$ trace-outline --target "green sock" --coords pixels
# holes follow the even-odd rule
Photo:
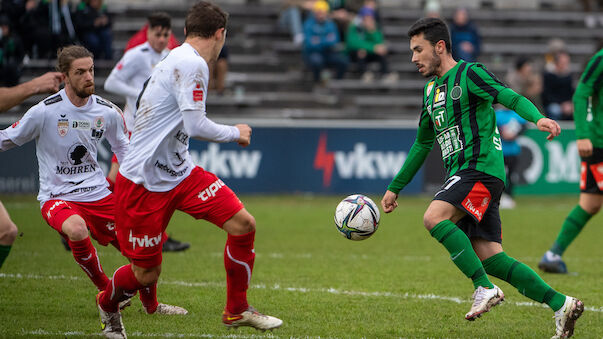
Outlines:
[[[578,204],[570,213],[567,217],[561,229],[555,242],[551,248],[550,251],[561,256],[574,239],[575,239],[592,216],[585,211]]]
[[[1,269],[2,265],[4,262],[10,251],[12,246],[10,245],[0,245],[0,267]]]
[[[493,288],[493,284],[489,280],[483,267],[479,259],[473,249],[470,241],[466,234],[457,227],[454,223],[449,220],[444,220],[436,225],[430,232],[431,236],[438,240],[449,252],[452,260],[455,264],[467,277],[472,279],[475,288],[482,286],[488,288]]]
[[[540,278],[536,272],[526,265],[508,256],[505,252],[501,252],[483,261],[483,266],[486,272],[493,276],[506,281],[516,288],[520,293],[533,300],[541,303],[545,303],[550,306],[555,312],[562,307],[565,301],[565,295],[556,291]]]

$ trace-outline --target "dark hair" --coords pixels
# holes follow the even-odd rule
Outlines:
[[[430,42],[433,46],[442,39],[445,42],[446,48],[449,53],[451,53],[451,40],[449,31],[447,26],[445,22],[438,18],[422,18],[417,21],[409,28],[408,33],[408,37],[411,38],[415,36],[420,34],[424,34],[424,38]]]
[[[57,64],[56,68],[58,72],[64,73],[68,73],[71,67],[72,62],[77,59],[89,57],[93,59],[93,54],[88,50],[84,47],[79,45],[72,45],[59,49],[57,53]]]
[[[165,12],[155,12],[150,14],[147,18],[149,24],[149,28],[159,27],[164,28],[171,29],[171,18],[169,14]]]
[[[204,38],[210,38],[218,30],[226,27],[228,19],[228,14],[218,7],[218,6],[208,2],[201,1],[189,8],[185,21],[186,37],[191,36],[198,36]]]
[[[515,68],[516,70],[520,70],[523,66],[529,63],[531,63],[531,59],[525,56],[521,56],[517,58],[515,62]]]

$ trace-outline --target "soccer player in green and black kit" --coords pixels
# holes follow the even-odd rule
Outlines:
[[[557,292],[548,285],[528,266],[503,253],[499,202],[504,186],[505,174],[500,136],[496,127],[496,119],[492,104],[498,102],[515,111],[527,120],[536,123],[539,130],[549,132],[548,140],[560,134],[560,128],[557,123],[542,116],[530,101],[514,92],[499,81],[480,64],[454,60],[451,55],[449,30],[441,19],[425,18],[416,22],[408,31],[413,62],[424,77],[431,77],[424,90],[423,106],[416,139],[402,168],[388,187],[381,202],[385,213],[392,212],[397,206],[397,195],[413,177],[424,161],[436,140],[441,148],[443,160],[448,173],[448,178],[429,206],[424,216],[424,225],[437,240],[449,251],[452,261],[467,277],[472,279],[475,289],[471,310],[464,316],[468,320],[474,320],[504,299],[503,292],[489,281],[487,274],[497,277],[508,282],[529,298],[547,304],[555,311],[556,331],[554,338],[566,338],[572,335],[575,322],[584,310],[583,302]]]
[[[578,235],[589,220],[601,209],[603,202],[603,48],[591,58],[582,76],[573,97],[574,109],[574,118],[576,130],[577,147],[581,160],[581,173],[579,202],[567,217],[557,237],[550,250],[546,252],[538,266],[544,271],[554,273],[567,273],[567,268],[561,257],[566,249]]]

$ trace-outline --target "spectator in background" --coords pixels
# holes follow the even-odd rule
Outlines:
[[[545,70],[543,77],[543,87],[542,100],[547,117],[557,120],[573,120],[573,107],[572,98],[574,91],[572,75],[570,69],[570,55],[566,52],[562,51],[555,54],[554,59],[555,69],[551,72]]]
[[[328,67],[334,67],[336,70],[336,79],[342,79],[347,68],[347,58],[337,50],[337,44],[340,42],[338,29],[334,21],[328,17],[329,9],[329,5],[325,1],[319,0],[314,3],[312,15],[304,22],[304,46],[302,54],[305,62],[312,71],[314,82],[317,83],[321,81],[321,72]]]
[[[502,141],[502,150],[504,159],[504,163],[507,177],[505,189],[501,197],[500,204],[500,209],[513,209],[516,204],[513,198],[513,187],[517,180],[517,175],[516,171],[519,160],[521,149],[517,139],[525,130],[527,121],[521,117],[515,112],[504,107],[500,106],[495,110],[496,114],[497,127],[499,129]]]
[[[302,21],[303,12],[307,9],[311,9],[314,1],[312,0],[289,0],[284,2],[284,4],[279,16],[278,24],[280,28],[290,33],[294,44],[298,46],[302,44],[304,39]]]
[[[22,66],[24,55],[24,51],[22,43],[18,35],[13,34],[9,18],[2,14],[0,17],[0,86],[15,86],[18,84],[21,73]]]
[[[554,59],[556,54],[558,53],[567,51],[567,47],[564,41],[558,38],[554,38],[549,40],[547,44],[547,51],[544,56],[545,65],[543,70],[550,72],[554,72],[555,68],[555,61]]]
[[[542,92],[542,76],[534,71],[532,60],[524,56],[520,56],[515,62],[514,67],[507,75],[505,80],[511,89],[527,98],[538,107],[542,108],[541,96]]]
[[[103,59],[110,60],[113,58],[112,45],[113,38],[111,29],[112,21],[103,0],[83,0],[77,7],[74,15],[74,19],[77,31],[81,41],[85,47],[91,51],[94,55],[95,59]]]
[[[441,8],[440,1],[438,0],[426,0],[425,2],[424,11],[425,15],[423,16],[430,18],[440,18],[441,16]]]
[[[481,39],[476,26],[470,20],[467,9],[463,8],[457,8],[453,16],[453,20],[450,25],[450,29],[452,49],[452,53],[455,60],[464,60],[468,62],[476,62],[480,54],[481,44]]]
[[[374,78],[374,74],[367,69],[367,64],[373,62],[379,63],[381,77],[387,83],[392,83],[398,80],[396,73],[389,73],[387,58],[388,49],[382,32],[377,25],[375,15],[375,10],[370,7],[363,7],[360,11],[357,18],[350,24],[347,32],[346,45],[351,61],[356,62],[358,66],[358,70],[362,75],[363,82],[372,82]]]
[[[209,65],[210,72],[209,83],[209,90],[215,90],[218,95],[223,95],[225,90],[225,86],[228,69],[228,49],[226,45],[224,45],[215,63]]]
[[[582,5],[585,12],[584,22],[586,27],[591,28],[595,28],[599,24],[603,27],[603,16],[597,15],[597,13],[603,10],[603,0],[581,0]],[[594,7],[598,8],[593,11]]]
[[[58,49],[62,47],[76,43],[77,39],[75,27],[72,19],[68,1],[66,0],[27,0],[25,4],[25,13],[20,20],[20,28],[19,32],[24,44],[25,48],[27,54],[34,58],[54,58]]]

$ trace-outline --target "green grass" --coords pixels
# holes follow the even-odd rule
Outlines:
[[[475,322],[468,322],[462,317],[469,308],[472,285],[451,262],[445,249],[434,240],[422,226],[422,215],[429,202],[427,197],[401,197],[399,207],[393,214],[382,215],[380,228],[372,238],[359,242],[350,241],[339,235],[332,221],[334,209],[341,197],[277,196],[242,196],[247,208],[256,217],[257,225],[255,270],[248,296],[250,303],[263,312],[282,317],[284,326],[270,334],[248,329],[226,331],[219,319],[225,302],[225,275],[222,256],[226,234],[205,221],[196,221],[187,215],[176,212],[168,229],[175,238],[193,244],[187,252],[165,254],[158,292],[160,301],[186,307],[190,313],[186,316],[160,316],[143,314],[138,300],[122,313],[129,337],[166,337],[298,338],[549,338],[553,333],[554,325],[550,309],[532,303],[508,284],[493,278],[505,293],[507,301]],[[30,197],[3,197],[3,202],[22,233],[0,273],[0,337],[86,337],[99,335],[98,313],[94,302],[95,288],[60,243],[58,235],[42,219],[37,201]],[[567,251],[565,257],[570,270],[577,273],[566,275],[542,274],[543,278],[557,290],[582,299],[588,308],[577,324],[575,338],[603,338],[603,251],[600,244],[603,237],[603,217],[599,215],[592,219],[579,238]],[[566,215],[577,202],[577,196],[567,197],[519,197],[516,210],[502,212],[505,252],[536,269],[537,261],[554,239]],[[105,271],[109,274],[127,262],[114,248],[97,246]]]

